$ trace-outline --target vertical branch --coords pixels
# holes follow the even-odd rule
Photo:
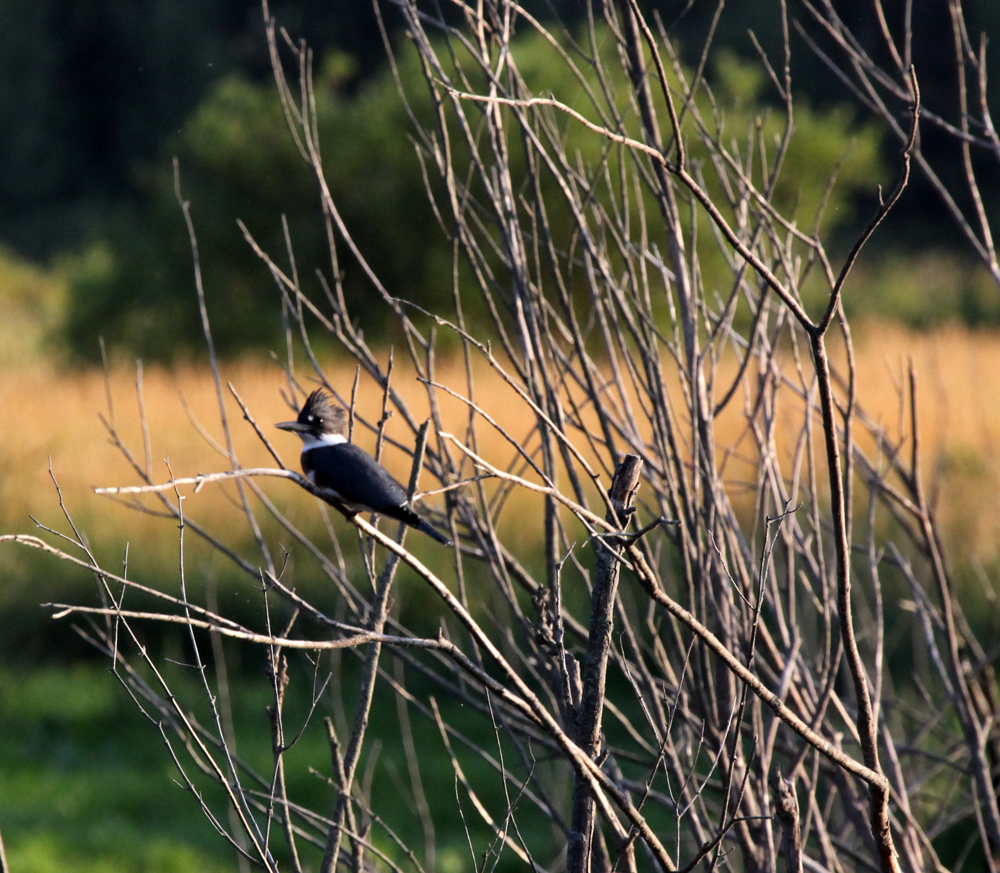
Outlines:
[[[182,194],[179,161],[175,157],[173,165],[174,170],[175,196],[183,214],[188,235],[192,255],[194,276],[199,311],[209,357],[209,361],[215,387],[217,405],[224,434],[229,461],[233,469],[239,469],[227,416],[218,361],[212,335],[203,281],[198,243],[191,214],[189,201],[185,200]],[[255,518],[242,482],[237,479],[237,487],[243,510],[270,575],[275,575],[274,565],[268,548]]]
[[[582,694],[575,716],[573,728],[574,739],[586,755],[599,764],[603,758],[600,742],[608,661],[610,654],[614,611],[621,565],[620,561],[623,544],[619,538],[601,535],[596,541],[597,557],[591,603],[591,621],[586,654],[581,676]],[[594,822],[595,804],[588,780],[578,773],[573,798],[573,808],[567,865],[568,873],[590,873],[590,860],[594,842]],[[637,455],[626,455],[615,474],[609,493],[615,512],[607,511],[607,522],[624,530],[634,510],[633,504],[638,488],[643,462]]]
[[[771,775],[771,790],[777,817],[781,825],[782,835],[779,851],[783,860],[786,873],[799,873],[803,872],[801,829],[799,818],[799,806],[795,788],[795,778],[783,779],[776,768]]]
[[[948,10],[951,18],[955,56],[954,68],[957,75],[958,104],[961,133],[959,140],[961,148],[963,169],[969,196],[973,203],[979,234],[989,267],[995,276],[998,272],[997,255],[989,220],[972,160],[969,103],[966,70],[966,55],[975,66],[976,60],[968,40],[961,0],[948,0]],[[985,84],[985,70],[979,83]],[[985,105],[985,93],[981,96]]]
[[[379,667],[382,644],[374,640],[366,653],[352,731],[340,765],[338,778],[339,790],[327,836],[321,873],[332,873],[336,870],[339,857],[341,836],[351,800],[350,795],[366,734],[376,683],[379,676]],[[390,606],[390,590],[399,562],[399,554],[391,553],[376,581],[374,598],[370,608],[367,630],[380,635],[385,627]],[[428,427],[426,421],[420,430],[411,473],[409,492],[411,496],[416,488],[424,456]],[[407,529],[401,522],[395,542],[401,545]]]
[[[909,394],[913,444],[910,486],[924,547],[930,559],[931,570],[937,589],[946,647],[946,669],[953,691],[953,704],[964,734],[971,761],[972,776],[979,797],[981,829],[988,847],[994,869],[1000,869],[1000,800],[994,787],[994,775],[987,753],[986,743],[990,729],[989,723],[983,724],[978,718],[974,698],[976,679],[966,665],[964,651],[968,645],[962,638],[956,617],[952,586],[938,534],[923,487],[920,471],[916,378],[912,364],[909,371]]]
[[[280,649],[273,647],[268,654],[268,670],[274,692],[274,704],[268,707],[268,715],[271,727],[271,737],[274,766],[272,797],[281,807],[281,823],[292,869],[296,873],[301,873],[302,867],[299,856],[294,827],[291,817],[291,806],[288,799],[285,772],[285,758],[286,746],[282,713],[285,693],[289,680],[287,659]],[[290,627],[282,634],[287,636]]]
[[[909,69],[912,104],[910,136],[903,150],[901,171],[896,186],[856,241],[841,270],[831,293],[826,312],[817,324],[807,326],[816,372],[826,452],[836,559],[838,612],[845,655],[852,678],[858,710],[857,725],[864,759],[867,766],[883,776],[878,751],[878,731],[864,663],[857,645],[852,604],[848,507],[847,502],[848,484],[845,480],[839,445],[839,435],[826,340],[826,334],[835,312],[840,309],[842,289],[860,251],[902,194],[909,177],[910,155],[916,143],[920,114],[920,93],[913,67]],[[887,873],[898,870],[898,857],[893,844],[888,808],[889,796],[888,785],[884,779],[879,784],[871,783],[869,789],[872,833],[878,847],[883,869]]]

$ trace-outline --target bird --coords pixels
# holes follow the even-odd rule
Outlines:
[[[360,512],[371,512],[401,521],[445,545],[452,545],[451,541],[415,512],[410,503],[406,489],[372,457],[359,447],[349,442],[347,436],[347,410],[331,402],[323,389],[317,389],[308,396],[296,420],[275,424],[277,428],[294,433],[303,441],[300,464],[307,479],[322,490],[324,499],[351,517]]]

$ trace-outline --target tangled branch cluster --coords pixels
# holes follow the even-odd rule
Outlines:
[[[838,267],[820,232],[781,212],[774,195],[795,125],[786,16],[784,60],[767,66],[786,112],[778,142],[765,142],[759,130],[729,131],[701,76],[682,65],[663,30],[631,0],[593,4],[582,35],[550,30],[514,2],[438,5],[394,0],[423,69],[432,114],[411,113],[414,143],[437,219],[455,251],[453,301],[430,314],[406,304],[405,289],[386,288],[345,225],[327,186],[312,111],[312,53],[268,26],[273,65],[289,128],[316,179],[330,240],[330,265],[309,277],[283,267],[245,235],[273,276],[288,319],[287,381],[291,404],[316,382],[354,406],[327,376],[312,341],[319,331],[333,339],[384,397],[382,421],[364,423],[381,436],[389,410],[420,445],[414,474],[434,479],[435,521],[456,542],[447,566],[423,563],[395,536],[356,516],[364,562],[352,564],[282,515],[269,475],[311,484],[287,468],[241,469],[229,441],[230,471],[160,484],[136,461],[142,485],[104,490],[152,492],[164,513],[209,542],[266,590],[266,627],[250,628],[188,598],[149,591],[164,607],[154,614],[124,610],[121,593],[140,584],[81,558],[101,581],[102,606],[60,605],[57,613],[81,615],[139,705],[151,711],[185,781],[212,823],[241,855],[266,869],[435,869],[442,822],[461,808],[478,869],[659,869],[942,870],[937,839],[958,823],[989,870],[1000,866],[998,691],[991,658],[963,615],[922,484],[911,373],[911,432],[894,440],[858,404],[850,331],[842,307],[852,265],[907,183],[911,161],[927,163],[919,147],[920,95],[909,57],[878,70],[829,7],[807,7],[847,58],[837,70],[894,120],[903,147],[896,184]],[[267,651],[273,769],[260,774],[233,755],[198,632]],[[329,781],[329,806],[310,809],[286,788],[289,737],[282,712],[295,658],[308,659],[315,679],[309,712],[354,713],[324,720],[331,760],[312,764]],[[372,309],[392,319],[430,409],[429,430],[420,423],[349,311],[339,285],[346,269],[364,271],[372,288]],[[185,624],[215,723],[202,726],[174,693],[135,631],[144,621]],[[257,551],[234,554],[215,530],[185,520],[178,488],[234,480]],[[404,748],[413,809],[400,809],[395,793],[359,774],[375,735],[369,716],[379,687],[399,700],[399,730],[380,739]],[[540,35],[579,86],[575,101],[531,93],[518,66],[515,31]],[[393,611],[393,585],[403,563],[436,593],[441,629],[427,636],[407,628]],[[301,558],[333,586],[322,602],[299,593],[258,520],[262,512],[279,525]],[[885,626],[890,609],[927,653],[925,674],[893,673]],[[510,418],[532,422],[526,437],[481,403],[484,369],[517,399]],[[442,335],[465,364],[463,385],[441,383],[436,358]],[[451,766],[460,798],[427,796],[422,786],[431,768]],[[910,595],[908,616],[882,600],[886,575]],[[360,659],[349,690],[331,664],[347,649]],[[483,432],[499,432],[510,452],[491,458],[479,449]],[[460,429],[443,418],[442,400],[459,398],[465,411]],[[517,553],[525,529],[539,530],[540,557]],[[408,819],[421,822],[422,846],[412,846],[398,834]],[[520,491],[533,515],[511,518],[509,496]],[[199,786],[205,778],[223,787],[222,811]],[[721,442],[721,421],[739,421],[738,444]],[[492,747],[458,715],[462,709],[488,728]],[[966,224],[995,271],[993,247]],[[232,393],[277,460],[253,413]],[[597,148],[586,161],[577,145],[583,136]],[[221,366],[212,358],[224,417]],[[38,538],[20,540],[68,556]],[[470,760],[490,775],[470,778]],[[399,82],[404,102],[415,83]]]

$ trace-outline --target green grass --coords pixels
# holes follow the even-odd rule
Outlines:
[[[192,796],[183,790],[156,725],[142,715],[117,681],[99,662],[66,667],[57,665],[0,671],[0,822],[11,869],[23,873],[58,871],[207,871],[235,869],[234,854],[206,819]],[[329,812],[333,793],[324,776],[331,768],[322,716],[332,713],[345,742],[348,730],[331,704],[331,694],[342,695],[344,721],[352,721],[359,660],[348,652],[335,672],[331,689],[310,719],[308,713],[313,678],[306,657],[292,655],[285,711],[287,736],[302,735],[286,757],[289,797],[323,814]],[[433,722],[413,709],[409,710],[417,745],[424,790],[432,805],[435,820],[436,870],[455,873],[476,867],[464,828],[468,823],[478,859],[494,840],[480,821],[464,789],[456,787],[455,775]],[[402,744],[395,697],[385,684],[378,686],[357,781],[370,790],[370,803],[389,825],[423,859],[423,829],[411,809],[411,782]],[[231,687],[237,751],[260,775],[269,776],[271,759],[266,711],[270,694],[259,647],[242,652],[243,670],[234,651]],[[409,674],[407,685],[424,703],[435,693],[445,718],[496,756],[498,740],[488,719]],[[194,711],[204,726],[212,724],[204,692],[194,670],[168,661],[191,661],[176,639],[158,659],[183,707]],[[493,769],[456,743],[463,770],[496,819],[501,822],[506,801]],[[521,831],[549,860],[558,853],[560,843],[547,820],[525,804],[517,819]],[[197,775],[194,779],[225,826],[229,822],[219,787]],[[377,846],[410,870],[404,855],[378,824],[369,836]],[[318,869],[322,851],[302,843],[299,848],[306,869]],[[522,864],[506,851],[497,870],[521,870]],[[270,842],[281,864],[285,842],[276,829]],[[517,758],[509,747],[505,752],[511,762]]]
[[[172,782],[175,772],[147,720],[129,703],[107,671],[93,664],[64,670],[54,666],[31,670],[5,670],[0,673],[0,780],[0,821],[10,868],[21,873],[129,871],[231,870],[233,858],[223,842],[206,827],[193,827],[193,813],[198,813],[190,797]]]
[[[46,873],[50,871],[209,871],[234,869],[235,854],[202,813],[194,797],[180,786],[181,781],[156,725],[141,714],[115,677],[97,663],[63,668],[53,665],[31,670],[6,670],[0,673],[0,734],[6,739],[0,750],[0,822],[11,867],[21,873]],[[268,694],[267,682],[237,675],[232,684],[238,753],[266,776],[270,754],[265,706]],[[296,799],[325,813],[329,808],[329,789],[307,769],[311,764],[321,770],[329,759],[318,720],[290,755],[289,789]],[[201,723],[210,725],[204,694],[194,671],[164,664],[172,686],[183,706],[197,711]],[[201,777],[185,759],[188,771],[224,825],[229,824],[219,786]],[[302,713],[292,698],[288,723],[297,727]],[[280,860],[284,843],[276,830],[272,842]],[[182,760],[186,757],[172,736]]]

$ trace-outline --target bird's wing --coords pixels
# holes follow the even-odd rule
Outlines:
[[[408,494],[401,484],[368,454],[352,444],[345,443],[313,449],[307,453],[310,475],[315,484],[332,492],[339,503],[351,511],[367,510],[398,520],[414,527],[441,543],[450,546],[451,541],[419,516],[408,503]]]
[[[397,509],[407,504],[407,491],[375,459],[353,444],[345,443],[314,449],[310,453],[312,473],[315,484],[336,492],[345,503],[361,506],[372,511],[384,514],[392,514],[389,510]]]

